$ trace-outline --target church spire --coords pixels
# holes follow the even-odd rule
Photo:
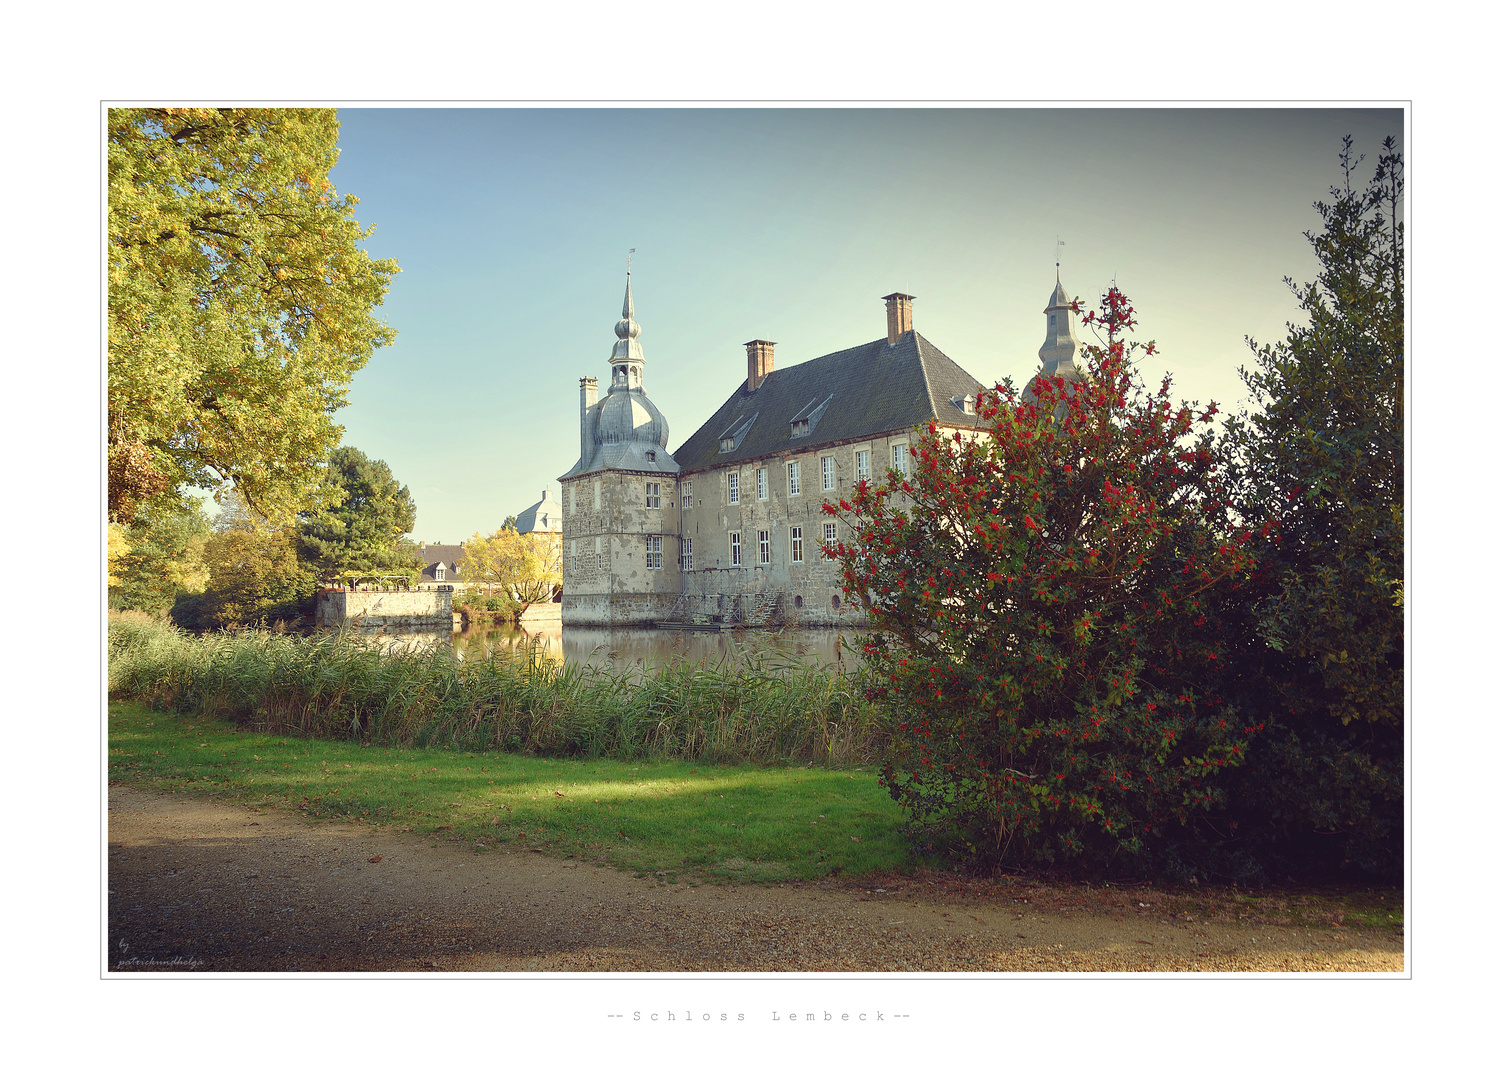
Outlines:
[[[627,280],[621,320],[616,324],[615,331],[617,339],[609,363],[629,361],[644,364],[645,358],[638,339],[642,329],[634,317],[634,304],[632,292],[630,272],[627,268]]]

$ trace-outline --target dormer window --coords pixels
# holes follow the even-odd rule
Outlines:
[[[438,565],[435,569],[434,575],[437,582],[444,582],[446,579],[446,570],[444,566]]]
[[[719,453],[731,453],[738,449],[744,437],[752,426],[759,413],[753,413],[748,417],[743,415],[735,420],[719,437]]]
[[[951,403],[967,415],[976,415],[976,408],[975,410],[976,399],[975,395],[963,395],[953,399]]]
[[[821,401],[817,398],[811,399],[807,405],[791,418],[791,439],[796,439],[808,436],[819,421],[833,397],[831,394]]]
[[[646,451],[646,459],[648,463],[654,463],[657,459],[656,453],[653,451]]]

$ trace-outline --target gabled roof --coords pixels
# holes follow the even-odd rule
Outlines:
[[[423,566],[421,581],[436,581],[433,571],[436,564],[441,564],[447,569],[447,580],[454,580],[455,566],[460,563],[465,554],[465,545],[432,544],[420,546],[416,552]]]
[[[983,385],[912,329],[891,346],[885,338],[771,372],[754,392],[744,383],[674,454],[684,473],[909,429],[935,418],[956,427],[981,427],[981,417],[963,412],[951,399],[975,395]],[[732,453],[719,453],[721,435],[728,437],[749,422]],[[813,415],[807,436],[793,438],[793,423]]]

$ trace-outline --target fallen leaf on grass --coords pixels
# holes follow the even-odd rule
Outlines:
[[[383,857],[381,854],[376,854],[369,858],[368,862],[376,864],[381,862]]]

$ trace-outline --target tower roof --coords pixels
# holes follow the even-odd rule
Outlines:
[[[642,327],[635,321],[629,272],[620,322],[615,326],[617,340],[609,361],[613,369],[605,397],[585,406],[581,417],[581,453],[578,462],[560,480],[605,470],[619,470],[660,474],[676,474],[680,467],[666,449],[671,430],[665,417],[647,395],[641,380],[645,359],[638,339]]]
[[[639,340],[641,328],[634,318],[634,303],[631,289],[630,272],[627,270],[627,280],[621,320],[614,326],[617,339],[609,363],[626,360],[644,363],[645,359]]]
[[[539,501],[524,509],[516,516],[515,527],[519,533],[542,532],[562,532],[562,506],[552,498],[547,490],[543,490]]]

